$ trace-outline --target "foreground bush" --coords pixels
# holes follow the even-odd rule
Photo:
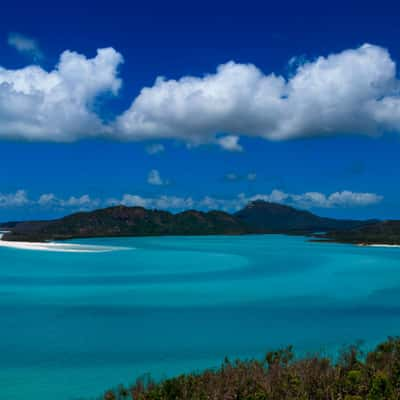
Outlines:
[[[335,363],[325,357],[309,357],[296,360],[291,347],[266,354],[265,360],[239,361],[230,362],[227,358],[220,368],[215,370],[207,370],[198,374],[186,374],[157,383],[148,378],[139,379],[129,388],[122,387],[105,393],[104,400],[212,400],[321,400],[400,400],[400,338],[390,338],[364,357],[358,346],[351,346],[342,352]]]

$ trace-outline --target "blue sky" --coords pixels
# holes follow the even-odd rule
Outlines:
[[[55,217],[81,209],[89,209],[119,203],[165,208],[175,211],[186,208],[217,208],[233,210],[257,197],[310,209],[322,215],[359,218],[399,218],[400,191],[398,187],[400,138],[400,104],[397,63],[400,58],[398,8],[394,3],[380,3],[381,7],[355,2],[324,4],[314,2],[275,4],[248,2],[239,6],[227,3],[150,3],[146,6],[127,2],[89,2],[81,1],[62,6],[53,2],[32,2],[3,5],[0,32],[0,152],[0,220]]]

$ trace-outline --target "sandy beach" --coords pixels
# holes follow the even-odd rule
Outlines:
[[[384,244],[369,244],[361,243],[357,245],[363,247],[375,247],[392,248],[400,248],[400,245]]]
[[[0,247],[6,247],[24,250],[50,251],[55,252],[65,252],[88,253],[98,253],[114,251],[119,250],[125,250],[128,248],[105,246],[86,245],[65,243],[45,242],[36,243],[30,242],[22,242],[6,241],[2,240],[3,235],[7,232],[0,232]]]

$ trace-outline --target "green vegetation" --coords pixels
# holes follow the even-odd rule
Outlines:
[[[186,374],[157,383],[148,378],[139,379],[129,389],[121,386],[114,390],[107,391],[103,396],[104,400],[231,400],[391,400],[400,400],[400,338],[389,338],[387,341],[377,346],[375,350],[364,356],[357,346],[352,346],[342,351],[335,363],[325,357],[308,357],[296,360],[291,347],[281,350],[268,353],[264,360],[238,361],[231,362],[227,358],[219,369],[206,371],[196,374]]]
[[[319,237],[337,242],[361,244],[400,244],[400,221],[382,221],[347,230],[333,231]]]
[[[27,241],[59,240],[74,238],[109,236],[201,235],[227,235],[253,233],[269,233],[310,234],[314,232],[348,229],[360,226],[367,222],[347,220],[338,220],[320,217],[306,211],[298,210],[292,207],[258,200],[250,203],[242,210],[234,214],[218,211],[203,212],[194,210],[189,210],[175,214],[166,211],[156,210],[149,210],[142,207],[131,207],[119,206],[87,212],[76,213],[57,220],[44,221],[11,222],[0,225],[0,229],[12,231],[4,236],[4,240]]]
[[[24,222],[18,223],[13,226],[3,225],[3,229],[7,228],[12,232],[4,235],[4,240],[27,241],[62,240],[64,239],[92,237],[135,236],[187,235],[239,234],[243,234],[248,232],[247,228],[230,214],[219,211],[202,212],[191,210],[176,214],[159,210],[149,210],[142,207],[133,207],[117,206],[98,210],[73,214],[57,220]]]
[[[244,208],[234,214],[236,218],[244,223],[251,228],[253,232],[266,233],[286,233],[309,234],[315,232],[323,232],[335,230],[343,230],[355,228],[372,222],[370,221],[344,220],[320,217],[308,211],[296,209],[296,208],[281,204],[268,202],[260,200],[257,200],[250,203]]]

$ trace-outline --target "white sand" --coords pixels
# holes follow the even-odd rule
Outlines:
[[[400,245],[384,244],[373,244],[359,243],[358,246],[365,247],[375,247],[392,248],[400,248]]]
[[[1,240],[5,232],[0,232],[0,247],[6,247],[25,250],[38,250],[42,251],[63,252],[91,253],[98,253],[114,251],[119,250],[126,250],[130,248],[122,247],[100,246],[63,243],[45,242],[39,243],[7,241]]]
[[[371,245],[367,245],[365,246],[372,247],[381,247],[396,248],[400,248],[400,245],[396,245],[384,244],[369,244]]]

